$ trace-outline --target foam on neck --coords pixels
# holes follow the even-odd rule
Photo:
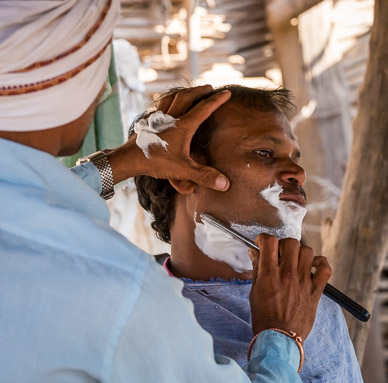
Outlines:
[[[195,222],[195,242],[197,246],[205,255],[214,260],[224,262],[231,266],[235,271],[239,273],[252,270],[252,264],[248,255],[248,247],[244,244],[226,233],[206,222],[201,223]]]

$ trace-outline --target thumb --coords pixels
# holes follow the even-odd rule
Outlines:
[[[312,279],[313,287],[321,293],[330,278],[332,274],[332,270],[330,266],[326,257],[322,256],[315,256],[314,258],[313,265],[316,269]]]
[[[252,280],[255,281],[257,277],[258,271],[258,267],[260,255],[259,251],[253,248],[249,248],[248,250],[248,254],[251,260],[253,268],[253,273]]]
[[[189,169],[185,178],[201,186],[205,187],[219,191],[225,191],[229,189],[230,183],[227,177],[218,171],[214,168],[206,166],[196,165],[198,166],[193,166]]]
[[[229,90],[225,90],[216,93],[211,96],[200,102],[187,113],[181,117],[181,121],[187,120],[191,122],[191,127],[195,130],[197,130],[201,123],[205,121],[211,114],[223,104],[227,102],[231,97],[231,93]]]

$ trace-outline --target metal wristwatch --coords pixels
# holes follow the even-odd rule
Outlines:
[[[76,165],[80,165],[84,163],[91,162],[96,166],[99,172],[101,179],[102,184],[102,188],[101,197],[107,200],[113,197],[114,193],[114,186],[113,175],[109,160],[106,154],[102,150],[92,154],[88,156],[81,158],[77,160]]]

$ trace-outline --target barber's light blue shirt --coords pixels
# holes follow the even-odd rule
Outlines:
[[[228,357],[214,357],[211,336],[202,329],[195,320],[192,303],[181,295],[183,283],[172,278],[149,256],[139,250],[108,225],[109,209],[96,191],[102,188],[97,169],[91,164],[84,165],[71,172],[54,158],[46,153],[2,139],[0,140],[0,382],[5,383],[149,382],[155,383],[250,382],[248,376]],[[264,383],[285,382],[301,382],[296,370],[299,364],[299,352],[294,342],[281,334],[267,330],[259,336],[253,348],[248,374],[252,381]]]
[[[185,284],[183,294],[193,302],[196,319],[202,327],[213,336],[215,353],[228,356],[233,359],[241,366],[246,366],[246,350],[252,338],[252,332],[249,296],[252,285],[251,281],[226,281],[219,278],[215,280],[205,282],[183,279]],[[355,352],[341,308],[327,297],[323,295],[319,303],[313,328],[304,342],[305,357],[303,367],[300,373],[300,377],[303,383],[362,383],[363,380]]]

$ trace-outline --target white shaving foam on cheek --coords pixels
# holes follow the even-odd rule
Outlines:
[[[226,263],[239,273],[252,270],[252,264],[248,254],[248,247],[243,243],[217,228],[206,222],[199,223],[195,221],[195,243],[202,252],[210,258],[219,261]],[[283,189],[280,185],[276,183],[261,192],[262,197],[266,200],[273,206],[277,208],[279,217],[283,224],[278,227],[270,228],[257,223],[253,223],[249,225],[244,225],[231,222],[230,226],[237,231],[253,241],[259,234],[264,233],[276,236],[279,240],[286,238],[292,238],[300,240],[301,236],[302,221],[308,209],[289,201],[281,201],[279,197]]]
[[[161,145],[167,152],[167,147],[168,143],[160,138],[158,134],[168,129],[176,127],[176,119],[169,115],[165,114],[161,111],[156,112],[151,114],[147,119],[143,119],[137,122],[134,127],[134,132],[137,134],[136,143],[143,152],[146,158],[150,159],[149,146],[154,145]]]
[[[280,239],[285,238],[284,235],[285,234],[283,226],[279,227],[271,228],[261,225],[257,223],[249,225],[245,225],[234,223],[232,223],[231,226],[233,229],[242,234],[246,237],[255,242],[256,237],[260,234],[264,233],[272,235]]]
[[[248,254],[248,247],[244,244],[206,222],[201,223],[195,222],[195,242],[199,249],[210,258],[217,261],[225,262],[237,272],[243,272],[252,270],[252,264]]]
[[[286,238],[293,238],[299,240],[301,239],[302,222],[307,212],[307,209],[291,201],[282,201],[279,197],[283,190],[284,189],[276,182],[260,192],[262,197],[278,210],[278,215],[283,224],[284,225],[277,229],[280,235],[276,235],[279,239]]]
[[[196,226],[195,231],[195,243],[202,252],[210,258],[218,261],[225,262],[237,272],[244,272],[251,271],[253,267],[248,252],[248,247],[238,240],[220,230],[205,222],[203,224],[195,222]],[[279,239],[289,237],[290,230],[284,226],[270,228],[259,224],[245,225],[233,223],[230,226],[235,230],[253,241],[255,240],[258,235],[264,233],[276,236]]]

